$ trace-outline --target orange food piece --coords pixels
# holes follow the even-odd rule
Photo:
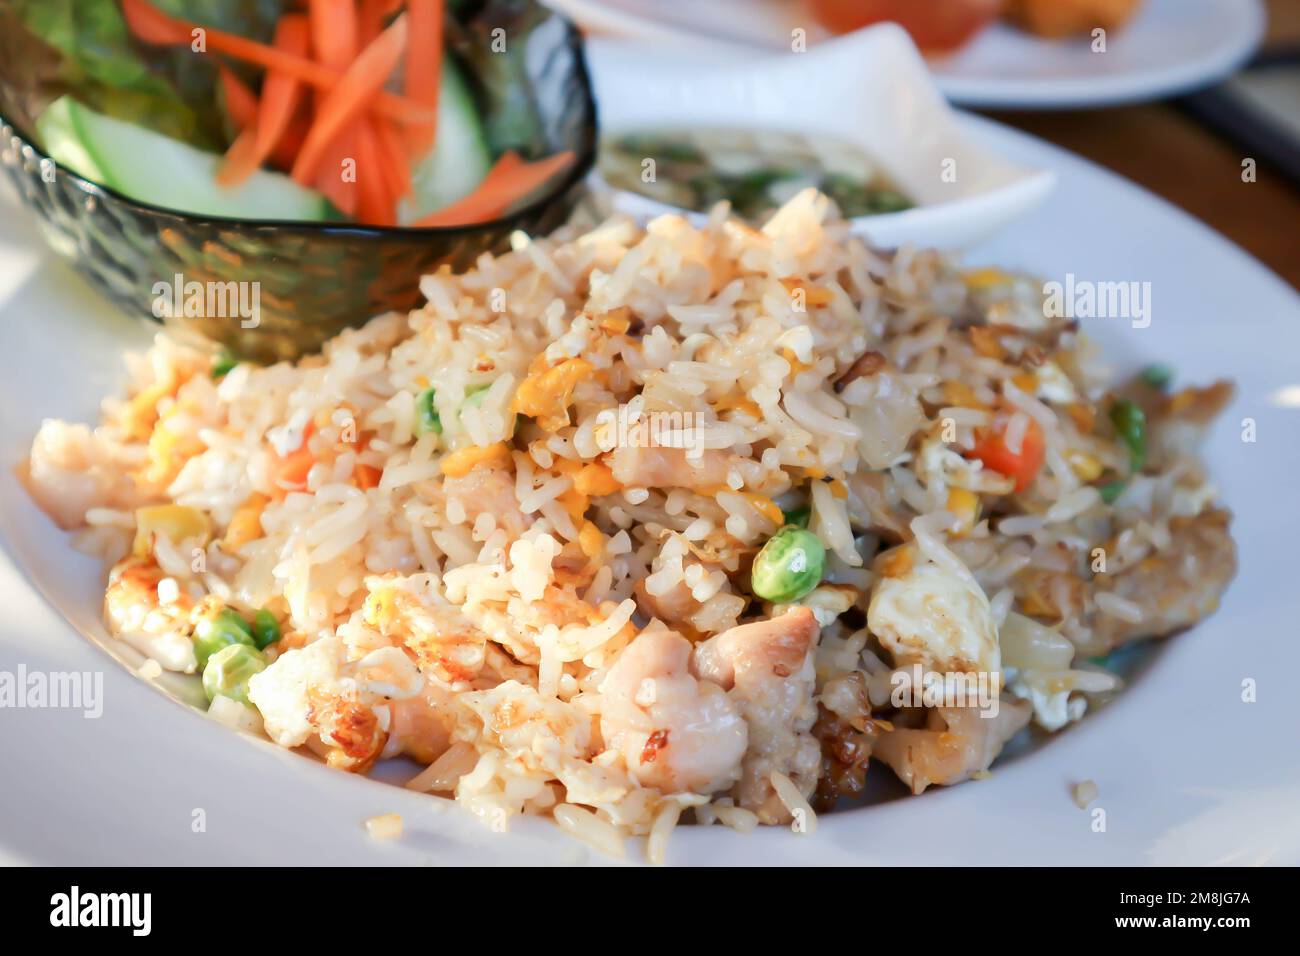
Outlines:
[[[406,5],[410,28],[409,38],[410,42],[405,63],[403,90],[406,97],[435,109],[435,121],[430,124],[409,126],[406,130],[406,144],[409,156],[416,160],[429,152],[436,142],[436,110],[439,100],[443,50],[443,0],[407,0]]]
[[[1015,480],[1015,491],[1022,492],[1030,485],[1041,469],[1045,458],[1045,444],[1041,427],[1032,418],[1029,422],[1018,453],[1011,450],[1006,443],[1006,421],[992,429],[982,429],[976,432],[976,444],[970,454],[992,470]]]
[[[619,490],[622,486],[614,476],[611,470],[602,460],[585,465],[576,474],[574,478],[574,488],[582,494],[592,497],[597,497],[612,494]]]
[[[232,186],[243,182],[270,157],[295,118],[303,93],[301,81],[278,70],[272,70],[264,81],[261,101],[257,106],[255,124],[244,130],[228,152],[216,178],[222,185]],[[290,14],[283,16],[277,25],[273,43],[275,48],[296,55],[306,55],[310,47],[308,22],[303,16]]]
[[[305,185],[310,185],[330,144],[339,133],[365,111],[382,90],[385,82],[402,56],[406,41],[406,20],[400,16],[356,57],[338,82],[319,104],[314,121],[292,170],[293,179]]]
[[[358,489],[367,490],[377,487],[382,477],[383,470],[370,464],[357,464],[354,469],[354,480]]]
[[[471,446],[460,449],[445,456],[440,463],[440,471],[447,477],[462,477],[478,467],[485,465],[507,465],[512,461],[509,449],[501,441],[487,446]]]
[[[517,388],[511,407],[514,412],[532,417],[544,431],[553,432],[568,425],[570,421],[567,409],[571,403],[573,393],[578,383],[593,374],[595,368],[589,361],[579,358],[566,359],[554,367],[548,367],[543,353],[534,360],[528,376]]]
[[[227,111],[237,131],[241,131],[252,126],[257,121],[258,103],[256,94],[231,70],[224,66],[218,66],[218,74]]]
[[[433,227],[463,225],[490,221],[508,211],[511,206],[525,198],[571,165],[574,158],[572,151],[564,151],[534,162],[522,162],[516,154],[509,152],[500,157],[476,189],[468,195],[412,223],[416,227]]]
[[[226,551],[235,551],[248,542],[262,536],[261,516],[270,500],[267,496],[254,492],[236,510],[223,538],[223,545]]]
[[[194,39],[192,31],[201,28],[208,51],[222,53],[270,69],[278,69],[320,89],[333,90],[342,82],[342,74],[305,58],[287,54],[268,45],[163,13],[143,0],[122,0],[123,11],[128,27],[137,38],[152,44],[190,46]],[[436,112],[426,106],[389,92],[380,92],[372,104],[377,112],[404,123],[428,124],[436,121]]]

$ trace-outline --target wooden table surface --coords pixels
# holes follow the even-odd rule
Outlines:
[[[1260,161],[1255,183],[1242,183],[1243,148],[1212,131],[1172,103],[1160,102],[1087,111],[1045,112],[992,112],[990,116],[1089,158],[1155,192],[1227,236],[1296,287],[1300,289],[1300,190],[1276,171]],[[1300,45],[1300,0],[1269,0],[1269,30],[1266,47]]]

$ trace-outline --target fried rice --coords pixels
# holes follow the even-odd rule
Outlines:
[[[1047,316],[1040,282],[988,269],[967,272],[934,251],[876,252],[853,237],[825,198],[808,190],[755,230],[717,210],[704,228],[667,216],[642,227],[622,218],[540,239],[516,234],[510,253],[421,278],[425,306],[339,335],[318,356],[262,368],[243,363],[214,376],[211,354],[161,334],[146,355],[129,357],[129,396],[106,401],[98,428],[46,420],[32,445],[28,486],[44,509],[109,566],[104,618],[111,633],[170,671],[199,672],[196,640],[223,612],[276,625],[244,695],[213,697],[214,716],[355,773],[401,755],[421,765],[408,787],[451,797],[495,829],[520,813],[539,814],[612,855],[638,834],[658,860],[677,821],[813,829],[819,811],[860,794],[872,758],[916,792],[984,775],[1005,744],[1030,724],[1056,732],[1119,689],[1103,657],[1126,642],[1174,633],[1210,613],[1236,570],[1227,519],[1195,453],[1201,435],[1232,395],[1228,383],[1174,391],[1138,380],[1116,384],[1076,322]],[[826,552],[821,576],[790,601],[757,595],[753,567],[768,540],[803,525]],[[921,673],[986,677],[982,702],[897,697]],[[1122,402],[1145,420],[1140,457],[1113,411]]]

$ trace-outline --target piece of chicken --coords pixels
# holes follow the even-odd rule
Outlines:
[[[1093,594],[1113,594],[1140,607],[1143,618],[1134,622],[1096,611],[1091,617],[1091,639],[1079,649],[1085,655],[1103,654],[1132,640],[1147,637],[1164,637],[1190,626],[1212,613],[1237,570],[1236,547],[1229,533],[1230,513],[1220,508],[1192,517],[1175,517],[1169,521],[1171,540],[1168,547],[1120,573],[1096,575],[1093,581]]]
[[[654,488],[677,487],[699,489],[711,489],[725,484],[732,464],[732,456],[720,450],[706,450],[697,457],[690,457],[685,449],[658,446],[642,447],[635,445],[625,445],[614,450],[608,457],[613,477],[623,486]]]
[[[981,708],[938,708],[927,711],[925,728],[899,728],[883,734],[876,742],[872,755],[890,767],[916,795],[931,785],[949,785],[961,782],[980,772],[987,770],[1007,742],[1028,724],[1031,714],[1030,704],[1005,697],[998,702],[997,716],[986,716]]]
[[[807,798],[815,790],[821,762],[820,745],[810,732],[818,714],[813,699],[815,676],[812,656],[820,630],[811,609],[796,606],[781,616],[732,628],[697,646],[691,659],[695,674],[726,689],[749,725],[749,741],[735,793],[737,804],[756,813],[763,824],[789,823],[791,817],[770,783],[773,771],[787,775]]]

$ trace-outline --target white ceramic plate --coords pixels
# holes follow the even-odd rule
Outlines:
[[[1006,25],[995,24],[954,55],[932,60],[931,67],[939,88],[957,104],[994,108],[1054,108],[1091,107],[1164,97],[1211,83],[1241,64],[1260,43],[1266,18],[1261,0],[1144,0],[1143,7],[1126,29],[1110,34],[1105,54],[1093,53],[1089,41],[1048,42]],[[789,50],[792,28],[806,29],[810,45],[828,37],[797,0],[545,0],[594,32],[671,42],[674,46],[719,43]]]
[[[932,83],[922,59],[905,31],[893,24],[884,24],[815,46],[804,55],[760,54],[718,60],[701,51],[666,51],[659,44],[592,38],[587,45],[587,55],[604,135],[690,128],[788,132],[851,143],[869,157],[917,205],[908,211],[854,218],[854,230],[882,247],[895,248],[907,242],[954,250],[993,234],[1040,203],[1054,185],[1052,173],[1013,162],[964,133],[953,111]],[[606,190],[613,207],[642,219],[681,210],[633,192],[609,188],[597,173],[592,177]]]
[[[1143,331],[1115,321],[1093,321],[1089,330],[1123,364],[1172,361],[1186,381],[1233,375],[1241,391],[1206,448],[1225,499],[1233,507],[1242,568],[1216,617],[1171,641],[1117,702],[1028,755],[995,766],[991,779],[824,818],[812,837],[772,829],[744,836],[720,828],[679,830],[668,849],[672,863],[979,864],[1300,863],[1300,710],[1294,703],[1293,675],[1300,669],[1300,589],[1294,585],[1294,552],[1300,529],[1294,481],[1300,467],[1300,296],[1214,232],[1130,184],[1051,147],[982,120],[964,119],[967,130],[1019,162],[1056,171],[1061,185],[1044,206],[968,257],[1061,278],[1068,271],[1088,279],[1151,281],[1154,321]],[[103,715],[94,721],[69,710],[0,710],[5,785],[0,788],[0,850],[5,860],[50,863],[417,863],[576,862],[595,859],[544,821],[523,820],[506,836],[492,833],[444,801],[349,776],[238,735],[144,685],[68,622],[97,635],[98,573],[32,505],[6,466],[0,479],[0,670],[91,670],[103,673]],[[140,329],[104,308],[66,267],[49,259],[25,217],[0,206],[0,460],[19,461],[42,415],[91,420],[100,396],[119,380],[119,348]],[[362,830],[365,817],[392,810],[404,814],[407,834],[395,844],[373,844]],[[1098,782],[1106,830],[1072,804],[1069,787],[1085,777]],[[1252,418],[1259,440],[1242,443],[1240,422]],[[1245,680],[1257,681],[1255,703],[1241,701]]]

